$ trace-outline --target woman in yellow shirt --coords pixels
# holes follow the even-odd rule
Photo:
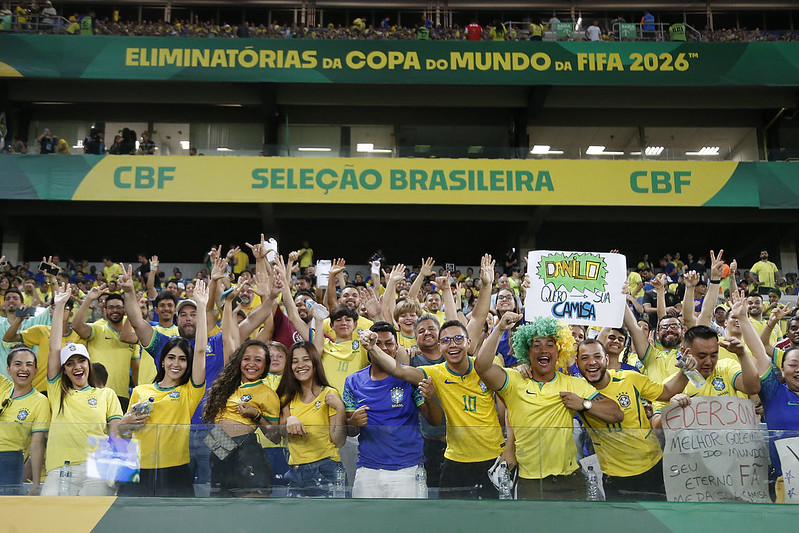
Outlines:
[[[211,459],[211,480],[212,494],[222,497],[264,495],[269,493],[272,475],[264,450],[258,441],[255,431],[260,428],[265,435],[279,441],[279,432],[268,429],[279,422],[280,404],[277,394],[266,381],[270,366],[269,348],[260,340],[246,340],[232,355],[209,390],[203,418],[205,422],[216,424],[217,431],[221,430],[236,444],[232,452],[212,450]],[[224,316],[230,314],[227,309],[233,306],[228,304]],[[223,335],[228,332],[223,328]]]
[[[346,441],[345,407],[338,391],[330,386],[326,378],[318,350],[311,342],[302,341],[292,345],[289,351],[290,369],[284,372],[277,393],[281,400],[281,423],[288,435],[289,461],[290,468],[286,475],[292,494],[301,494],[307,496],[324,496],[328,485],[335,483],[336,471],[342,467],[338,450]]]
[[[46,451],[46,477],[42,491],[43,496],[58,495],[62,486],[68,495],[95,496],[114,495],[114,490],[102,479],[87,477],[86,463],[89,452],[89,439],[104,439],[107,435],[116,436],[122,413],[119,401],[112,388],[95,388],[89,353],[83,344],[68,343],[62,350],[61,345],[65,306],[70,297],[69,287],[63,283],[57,289],[54,296],[53,320],[50,338],[47,371],[47,394],[52,414],[52,419]],[[65,484],[60,476],[63,471],[68,472],[68,479]]]
[[[132,482],[121,484],[119,494],[123,496],[157,496],[194,497],[193,478],[189,465],[189,434],[191,419],[205,392],[207,329],[206,320],[197,320],[194,349],[184,337],[174,337],[166,343],[159,357],[159,369],[153,383],[140,385],[133,389],[130,400],[130,409],[122,419],[120,429],[123,434],[134,432],[139,442],[141,462],[139,483]],[[204,308],[208,299],[208,289],[204,281],[200,280],[195,286],[194,299],[200,309]],[[150,413],[141,412],[134,408],[136,403],[152,403]]]

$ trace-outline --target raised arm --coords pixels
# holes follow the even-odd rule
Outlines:
[[[470,339],[481,339],[483,328],[491,306],[491,294],[494,281],[495,271],[495,262],[490,254],[484,254],[481,259],[480,268],[481,266],[480,276],[482,283],[482,287],[477,298],[473,312],[470,314],[467,329]],[[472,344],[477,348],[477,342]]]
[[[205,357],[208,340],[208,330],[207,323],[202,320],[197,320],[192,369],[192,382],[196,385],[204,384],[206,379],[206,357]],[[204,280],[197,280],[195,284],[194,295],[194,299],[200,309],[206,306],[209,296],[208,288]]]
[[[786,306],[775,308],[770,314],[759,337],[763,346],[764,346],[766,352],[770,357],[774,352],[774,347],[770,340],[774,329],[778,323],[786,317],[792,314],[794,308]]]
[[[718,256],[715,255],[714,250],[710,250],[711,265],[707,291],[700,314],[697,320],[697,325],[710,326],[713,314],[718,301],[719,285],[723,272],[724,263],[722,258],[724,249],[720,249]]]
[[[250,314],[238,327],[241,338],[248,338],[256,328],[260,326],[273,311],[275,302],[283,289],[282,276],[275,275],[271,279],[262,273],[256,273],[255,279],[256,283],[255,293],[261,298],[261,305],[254,310]]]
[[[372,362],[393,376],[413,384],[418,385],[425,377],[424,372],[418,368],[410,366],[398,364],[391,356],[387,354],[376,345],[377,333],[365,329],[360,336],[360,341],[362,346],[367,352]]]
[[[216,321],[216,315],[215,308],[216,302],[220,300],[221,296],[224,292],[223,280],[229,280],[226,271],[227,261],[219,256],[218,252],[212,248],[209,255],[212,265],[209,287],[209,296],[207,305],[203,308],[206,322],[210,332]]]
[[[408,298],[414,299],[415,298],[418,300],[419,293],[425,279],[433,273],[433,268],[435,264],[435,260],[431,257],[429,257],[422,261],[419,275],[414,280],[409,290],[409,294]]]
[[[106,289],[105,284],[100,287],[92,287],[84,299],[84,300],[74,315],[72,322],[72,328],[82,339],[88,339],[91,334],[91,328],[86,322],[86,316],[92,303],[95,302]]]
[[[649,347],[649,342],[646,333],[642,330],[629,307],[625,306],[624,317],[624,325],[630,333],[633,347],[641,360],[646,356],[646,352]]]
[[[396,286],[399,281],[404,278],[405,268],[404,264],[399,263],[393,267],[390,273],[384,271],[384,275],[387,280],[386,288],[382,300],[383,319],[387,322],[396,326],[393,316],[396,303]]]
[[[655,286],[657,297],[657,318],[659,322],[666,314],[667,309],[666,307],[665,294],[668,289],[668,277],[664,274],[658,274],[653,281],[653,285]]]
[[[155,288],[155,279],[159,270],[160,261],[157,255],[153,255],[150,259],[150,269],[147,276],[146,284],[147,296],[150,300],[154,300],[157,296],[157,291]]]
[[[60,359],[60,355],[63,331],[63,322],[66,303],[69,299],[70,295],[70,290],[66,284],[55,287],[53,299],[53,313],[51,330],[50,334],[47,373],[48,380],[53,381],[60,373],[61,366]]]
[[[327,288],[324,297],[324,304],[330,311],[336,306],[337,300],[336,282],[338,275],[344,271],[346,263],[344,259],[339,258],[332,261],[331,267],[329,272]]]
[[[118,281],[119,286],[122,288],[126,311],[126,314],[138,338],[141,345],[148,346],[152,340],[154,333],[152,326],[142,317],[138,304],[138,299],[135,292],[132,275],[132,267],[130,264],[126,272],[123,267],[123,272]]]
[[[663,402],[667,402],[675,395],[683,392],[689,381],[685,372],[680,371],[665,382],[663,392],[655,400]],[[682,358],[684,365],[684,369],[688,371],[696,369],[697,363],[696,359],[688,352],[682,354]]]
[[[238,295],[241,289],[250,283],[245,281],[235,289],[226,295],[225,302],[222,312],[222,322],[221,326],[222,334],[224,357],[224,365],[227,365],[232,355],[241,344],[241,338],[238,326],[233,309],[234,305],[233,302]]]
[[[700,278],[699,274],[695,271],[689,271],[684,274],[685,284],[685,292],[683,300],[683,321],[686,329],[693,327],[696,323],[695,307],[694,302],[695,288]]]
[[[441,294],[444,305],[445,313],[445,317],[447,321],[452,320],[459,320],[458,307],[455,302],[449,282],[450,277],[450,273],[447,271],[444,276],[438,276],[435,278],[436,282],[436,288],[441,291]]]
[[[286,281],[286,277],[290,276],[290,271],[286,269],[284,277],[284,282],[282,286],[283,304],[286,311],[286,316],[296,331],[301,335],[303,339],[307,341],[311,339],[311,327],[300,318],[295,301],[291,294],[289,285]],[[279,263],[283,258],[279,258]]]
[[[2,338],[3,342],[8,343],[17,343],[22,341],[20,330],[23,318],[13,314],[8,318],[9,326]],[[19,309],[26,309],[23,305]]]
[[[493,330],[480,349],[474,363],[475,369],[487,387],[493,390],[498,390],[504,386],[507,376],[505,371],[493,362],[502,334],[506,331],[513,328],[518,321],[522,318],[521,314],[510,312],[506,312],[501,318],[499,323]]]
[[[743,339],[752,354],[754,361],[745,354],[736,353],[741,364],[742,373],[734,384],[735,388],[751,395],[760,392],[760,381],[759,376],[765,374],[771,366],[771,360],[753,325],[748,319],[746,305],[746,297],[744,291],[731,291],[730,295],[732,303],[731,315],[739,321]]]
[[[266,259],[267,251],[265,236],[262,232],[261,234],[259,243],[253,245],[248,242],[244,244],[249,247],[255,258],[256,269],[256,273],[262,272],[267,273],[267,263]]]

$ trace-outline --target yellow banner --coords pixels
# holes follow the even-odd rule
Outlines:
[[[701,162],[501,160],[328,158],[141,156],[105,156],[85,177],[73,195],[72,200],[109,201],[324,203],[503,205],[580,205],[701,206],[723,187],[736,169],[736,162]]]

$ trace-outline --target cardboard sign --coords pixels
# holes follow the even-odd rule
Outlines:
[[[531,284],[525,298],[525,319],[529,321],[538,316],[550,316],[568,324],[578,324],[605,327],[620,327],[623,321],[625,298],[621,291],[626,279],[626,258],[622,254],[539,250],[528,253],[528,273]]]
[[[663,458],[663,474],[668,501],[709,502],[734,501],[769,503],[768,474],[769,454],[755,411],[755,404],[751,400],[734,397],[694,397],[690,406],[683,408],[676,404],[670,404],[661,411],[665,437],[665,446]]]
[[[791,438],[781,439],[774,442],[779,457],[783,475],[785,498],[785,503],[795,504],[799,503],[799,475],[799,437],[793,437]]]

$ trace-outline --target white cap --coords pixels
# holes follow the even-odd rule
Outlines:
[[[81,355],[85,357],[90,360],[90,357],[87,349],[85,345],[81,344],[74,343],[68,342],[65,346],[60,352],[60,356],[61,364],[64,365],[69,358],[74,355]]]

